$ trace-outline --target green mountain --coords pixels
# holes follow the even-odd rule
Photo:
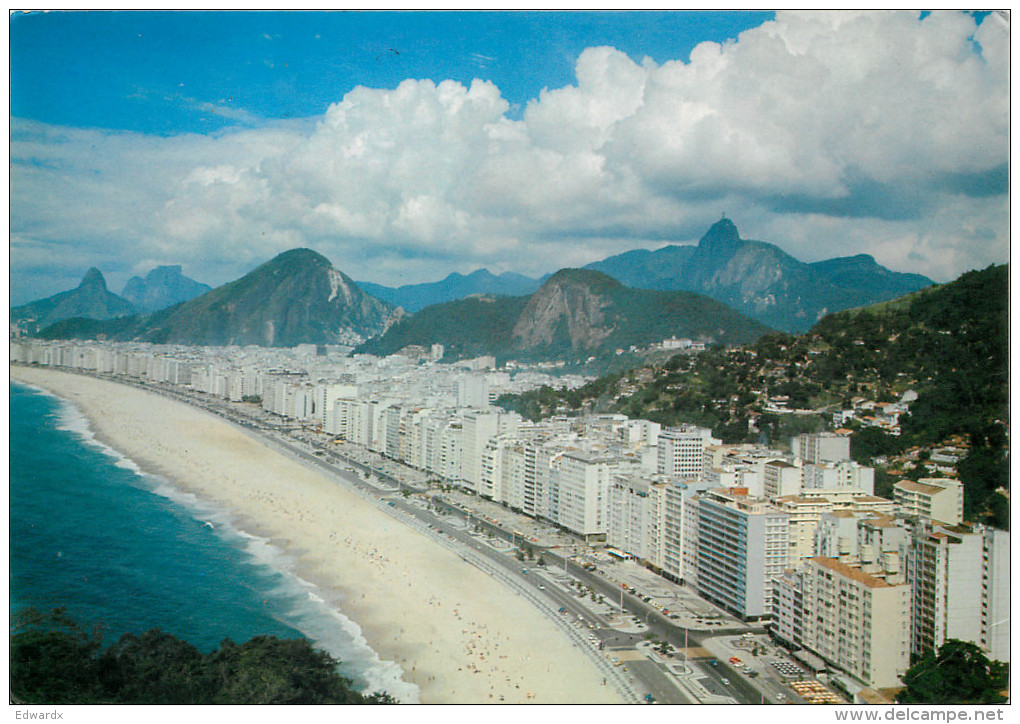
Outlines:
[[[395,353],[409,346],[429,347],[436,343],[444,345],[446,360],[470,358],[490,354],[505,354],[513,325],[527,302],[527,297],[508,297],[500,298],[481,295],[430,306],[413,315],[405,317],[393,325],[381,336],[369,340],[359,347],[356,352],[383,356]]]
[[[62,320],[74,318],[85,318],[97,320],[104,320],[136,314],[136,310],[130,301],[108,291],[104,277],[97,268],[89,268],[78,287],[10,310],[10,322],[30,334]]]
[[[40,333],[45,338],[90,338],[102,335],[113,340],[204,345],[251,345],[288,347],[303,343],[327,344],[356,343],[384,331],[399,315],[392,306],[361,291],[349,277],[334,268],[325,257],[309,249],[296,249],[281,254],[243,277],[181,304],[132,321],[104,326],[73,319],[53,326]]]
[[[632,289],[597,271],[567,268],[555,273],[531,297],[475,297],[429,307],[395,324],[386,334],[361,346],[357,351],[382,355],[394,353],[409,345],[444,344],[450,358],[491,354],[502,359],[580,359],[634,346],[644,346],[674,336],[701,342],[729,345],[748,342],[769,331],[766,327],[706,297],[690,293]]]
[[[725,217],[711,227],[696,246],[668,246],[655,251],[631,251],[586,266],[605,273],[632,287],[691,291],[706,295],[771,327],[789,332],[804,332],[828,313],[896,298],[935,283],[922,275],[891,272],[868,255],[839,258],[809,264],[799,261],[774,244],[742,239],[734,223]]]

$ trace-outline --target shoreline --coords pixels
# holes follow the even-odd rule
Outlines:
[[[329,602],[359,626],[363,637],[383,661],[395,662],[404,672],[403,680],[417,685],[421,704],[533,703],[538,704],[623,704],[623,696],[604,681],[596,666],[554,623],[515,592],[464,561],[452,551],[393,518],[339,484],[258,438],[201,409],[129,386],[53,370],[11,367],[11,379],[39,387],[75,404],[89,420],[97,439],[133,459],[144,471],[161,476],[181,488],[228,510],[238,530],[264,538],[296,561],[295,575],[316,585],[329,595]]]

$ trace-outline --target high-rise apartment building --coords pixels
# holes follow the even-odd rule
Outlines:
[[[916,523],[907,557],[906,574],[913,589],[913,624],[911,634],[911,650],[917,654],[937,649],[949,638],[976,643],[993,658],[1003,661],[1009,661],[1009,532],[980,526],[948,525],[923,520]]]
[[[657,473],[683,480],[696,479],[701,475],[703,467],[703,452],[706,445],[719,445],[720,441],[711,437],[711,429],[689,425],[661,429],[658,436],[658,458]]]
[[[772,615],[772,582],[788,565],[789,539],[789,513],[777,509],[764,500],[747,496],[744,489],[713,489],[699,495],[697,505],[696,586],[699,594],[745,619],[758,619]]]
[[[963,519],[963,504],[964,498],[963,485],[959,480],[946,478],[923,478],[918,481],[902,480],[893,485],[893,495],[897,513],[906,516],[915,516],[952,525],[960,523]]]
[[[827,462],[850,461],[850,436],[827,432],[822,433],[805,434],[791,438],[791,451],[793,455],[807,463],[817,464]]]
[[[764,464],[763,469],[764,497],[771,500],[783,496],[795,496],[800,493],[802,485],[801,469],[784,460],[773,460]]]
[[[786,570],[775,582],[774,629],[777,636],[791,643],[802,646],[869,687],[883,688],[901,685],[900,677],[909,667],[910,588],[906,584],[892,583],[831,558],[815,557],[805,560],[799,567]]]

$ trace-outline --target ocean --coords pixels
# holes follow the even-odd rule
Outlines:
[[[123,633],[139,633],[156,627],[209,652],[227,638],[239,643],[261,634],[286,638],[305,637],[341,661],[341,670],[361,691],[385,691],[404,703],[417,701],[417,687],[403,680],[398,664],[381,660],[360,634],[360,629],[340,612],[325,593],[294,574],[292,562],[283,550],[238,528],[228,513],[178,488],[171,482],[143,472],[133,461],[95,439],[87,420],[73,404],[34,388],[12,383],[10,387],[10,615],[31,606],[44,612],[60,606],[87,631],[101,623],[105,642],[114,643]]]

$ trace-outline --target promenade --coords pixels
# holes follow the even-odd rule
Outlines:
[[[276,417],[256,407],[172,388],[122,381],[182,401],[223,417],[306,467],[325,472],[373,508],[441,546],[509,591],[565,634],[565,640],[599,672],[601,686],[613,688],[628,702],[653,701],[666,704],[799,703],[787,677],[777,677],[764,658],[757,670],[730,665],[731,652],[753,638],[761,649],[786,666],[798,666],[784,651],[771,645],[761,627],[750,626],[698,596],[691,588],[667,580],[632,560],[621,560],[565,531],[451,486],[429,486],[423,472]],[[377,548],[371,549],[369,559],[392,560]],[[507,692],[493,694],[493,702],[511,700]],[[519,560],[519,550],[533,549],[531,559]],[[519,661],[526,668],[533,666],[526,652]],[[524,701],[531,702],[534,692],[524,691]],[[477,662],[468,661],[468,671],[477,671]],[[469,657],[476,646],[467,645]]]

